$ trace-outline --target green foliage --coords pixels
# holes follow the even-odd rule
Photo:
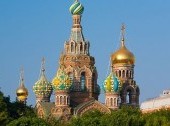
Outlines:
[[[9,120],[8,121],[8,116],[7,105],[4,100],[4,96],[2,92],[0,90],[0,123],[1,125],[5,125]]]
[[[110,114],[102,113],[100,111],[94,110],[91,111],[86,113],[79,117],[77,116],[73,116],[70,121],[66,122],[57,120],[54,118],[49,117],[49,118],[45,120],[38,118],[34,112],[32,107],[31,106],[27,106],[21,103],[15,102],[10,102],[10,97],[5,97],[1,91],[0,92],[0,125],[5,126],[170,126],[170,110],[163,109],[152,113],[144,114],[141,113],[139,108],[135,108],[128,106],[122,106],[121,109],[112,111]]]
[[[10,97],[5,97],[1,91],[0,92],[0,125],[4,126],[8,125],[9,126],[50,126],[50,125],[46,123],[47,122],[43,120],[38,118],[31,107],[32,106],[27,106],[21,103],[17,102],[10,102]]]
[[[6,125],[8,126],[50,126],[48,123],[43,120],[36,117],[22,117],[20,118],[12,121],[8,124]]]
[[[170,111],[168,110],[162,110],[149,114],[143,114],[141,113],[139,108],[135,108],[127,106],[123,106],[121,109],[114,111],[113,110],[111,114],[105,114],[98,112],[100,111],[95,111],[89,112],[80,117],[73,117],[68,125],[69,126],[170,126]]]

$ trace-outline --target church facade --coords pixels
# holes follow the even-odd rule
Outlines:
[[[125,36],[124,38],[125,30],[124,24],[121,29],[122,33],[120,48],[111,55],[110,62],[111,64],[110,73],[103,83],[101,89],[97,82],[98,74],[97,69],[95,66],[95,57],[91,56],[89,50],[90,46],[90,42],[86,41],[84,37],[82,28],[81,23],[81,19],[84,9],[83,5],[77,0],[70,6],[70,11],[72,15],[73,23],[69,40],[64,43],[64,48],[59,59],[59,66],[52,82],[48,81],[45,75],[44,59],[42,60],[41,71],[41,75],[39,79],[35,84],[33,88],[36,98],[36,104],[35,109],[39,117],[46,118],[53,117],[57,119],[61,119],[66,120],[70,119],[72,115],[80,116],[85,113],[96,109],[100,111],[105,113],[109,113],[113,110],[118,109],[123,105],[128,105],[136,107],[140,106],[139,105],[139,96],[140,92],[139,88],[134,79],[134,73],[135,57],[132,52],[127,49],[125,45]],[[105,104],[98,101],[100,90],[104,90],[105,94]],[[25,96],[25,99],[20,100],[23,101],[27,99],[28,94],[27,90],[27,96],[24,94],[24,90],[19,94],[17,91],[17,96]],[[50,101],[50,99],[52,92],[55,94],[55,101]],[[16,90],[22,89],[23,86],[21,86]]]

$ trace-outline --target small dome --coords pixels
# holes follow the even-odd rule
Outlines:
[[[104,82],[103,87],[104,91],[107,92],[118,92],[120,87],[120,85],[119,81],[117,77],[111,73],[106,79]]]
[[[22,83],[19,88],[16,90],[16,94],[19,101],[25,101],[27,99],[28,95],[28,91]]]
[[[77,0],[71,5],[70,9],[69,9],[72,15],[81,15],[83,13],[84,9],[83,5],[79,2]]]
[[[51,95],[53,90],[52,87],[51,83],[47,80],[44,74],[42,74],[40,78],[35,84],[33,87],[33,90],[36,95],[43,95],[50,96]]]
[[[68,75],[62,70],[59,69],[57,73],[57,74],[52,81],[52,84],[55,91],[60,90],[69,90],[72,84],[70,79]]]
[[[120,49],[116,51],[116,52],[111,55],[112,64],[120,64],[118,63],[123,64],[130,64],[131,65],[135,63],[135,57],[132,52],[129,51],[124,44],[120,47]]]
[[[35,95],[42,96],[40,95],[50,97],[52,93],[53,89],[51,84],[47,79],[45,75],[45,58],[43,58],[42,61],[41,67],[40,78],[35,84],[33,87],[33,92],[34,90]]]

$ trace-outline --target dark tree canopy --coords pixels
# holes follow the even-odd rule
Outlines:
[[[144,114],[141,113],[139,108],[135,108],[127,106],[123,106],[121,109],[114,111],[111,112],[111,114],[106,114],[102,113],[97,110],[94,110],[86,113],[80,117],[77,117],[73,116],[71,120],[67,122],[58,121],[54,118],[46,119],[42,119],[38,118],[34,112],[34,110],[31,106],[27,106],[21,103],[17,102],[12,102],[10,101],[10,97],[5,97],[1,91],[0,92],[0,125],[5,126],[170,126],[170,110],[167,110],[163,109],[152,113]]]

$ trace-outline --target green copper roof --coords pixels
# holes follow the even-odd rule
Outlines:
[[[120,84],[118,78],[114,75],[111,73],[106,79],[104,82],[103,87],[104,91],[107,92],[118,92],[119,88],[120,88]]]
[[[64,71],[59,69],[56,76],[54,78],[52,82],[53,88],[55,91],[58,90],[69,90],[72,84],[71,81],[69,77]]]
[[[77,0],[71,5],[70,9],[69,9],[72,15],[81,15],[83,13],[84,9],[83,5],[79,2]]]

